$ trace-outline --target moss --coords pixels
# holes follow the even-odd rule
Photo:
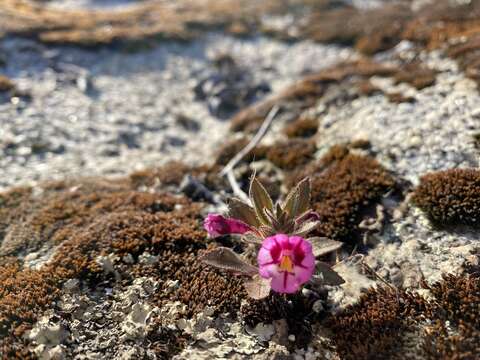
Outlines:
[[[403,94],[399,92],[395,92],[391,93],[385,94],[390,102],[395,103],[413,103],[417,100],[414,97],[410,96],[406,96]]]
[[[401,41],[402,26],[412,17],[411,12],[408,7],[397,4],[391,5],[388,4],[377,9],[365,10],[360,10],[356,8],[347,6],[329,9],[319,9],[311,14],[310,18],[300,29],[300,36],[322,42],[333,42],[356,47],[359,51],[369,55],[381,51],[386,50],[393,47]],[[348,23],[344,19],[349,19]]]
[[[365,139],[358,139],[353,141],[352,141],[349,145],[351,149],[361,149],[365,150],[370,149],[372,145],[371,144],[369,140]]]
[[[395,74],[394,79],[396,84],[403,83],[407,83],[419,90],[432,85],[435,83],[436,74],[437,72],[424,66],[417,62],[412,62],[402,66],[400,71]]]
[[[313,156],[316,150],[316,147],[314,143],[308,140],[300,139],[289,139],[291,140],[277,142],[269,147],[266,156],[272,163],[282,169],[289,170],[293,169],[299,166],[304,165],[313,159]]]
[[[293,173],[287,178],[287,182],[290,187],[306,176],[310,176],[312,184],[312,206],[320,216],[320,224],[316,231],[320,235],[329,237],[344,241],[351,241],[356,238],[358,230],[357,226],[361,219],[382,196],[396,186],[394,178],[376,161],[370,157],[350,154],[346,147],[338,145],[333,147],[322,159],[308,165],[299,171]]]
[[[480,208],[480,172],[476,169],[452,169],[423,175],[420,180],[420,183],[414,192],[412,200],[435,224],[456,225],[463,224],[476,226],[480,226],[480,217],[478,216]]]
[[[3,92],[12,91],[15,87],[14,83],[8,78],[6,76],[0,75],[0,93]]]
[[[339,314],[326,320],[326,324],[331,329],[337,350],[342,359],[380,359],[393,358],[402,346],[402,335],[414,326],[415,320],[419,313],[428,313],[428,303],[421,297],[412,293],[404,291],[396,292],[388,288],[379,288],[377,289],[369,289],[359,300],[355,305],[349,306]]]
[[[325,324],[332,332],[336,347],[342,359],[372,359],[399,358],[398,355],[407,357],[406,350],[412,350],[404,342],[406,333],[417,333],[415,342],[421,346],[414,350],[422,352],[421,358],[434,359],[475,359],[480,349],[480,321],[478,317],[478,305],[480,301],[480,279],[477,274],[445,275],[442,280],[430,286],[426,285],[431,294],[431,300],[427,300],[418,295],[407,290],[386,288],[369,289],[355,305],[348,306],[344,311],[326,319]],[[450,323],[447,331],[446,320]]]
[[[299,137],[304,138],[308,138],[316,134],[318,127],[318,120],[313,118],[299,118],[287,125],[286,125],[283,131],[287,137],[291,138],[295,138]]]
[[[480,63],[478,60],[478,32],[480,28],[480,3],[473,1],[463,4],[453,4],[446,0],[440,0],[435,2],[434,6],[429,6],[420,11],[414,19],[406,24],[403,35],[403,38],[417,43],[430,49],[435,48],[446,48],[448,55],[456,59],[464,71],[466,75],[477,81],[480,81]]]
[[[441,282],[435,284],[429,288],[436,300],[435,305],[435,311],[437,318],[432,322],[433,326],[425,337],[423,346],[429,359],[475,359],[480,352],[480,320],[478,316],[479,312],[480,296],[480,279],[478,273],[468,276],[462,276],[446,275]],[[446,321],[450,322],[447,329]]]
[[[138,189],[141,187],[152,187],[156,185],[179,185],[184,177],[191,168],[187,165],[178,161],[172,161],[158,168],[151,168],[135,172],[130,175],[130,180],[134,188]]]
[[[363,80],[365,81],[361,81],[356,84],[358,91],[360,95],[368,96],[372,96],[384,92],[376,86],[372,84],[370,80]]]
[[[245,137],[242,137],[225,143],[219,148],[217,153],[215,163],[218,165],[225,165],[236,155],[249,143],[249,139]],[[259,160],[265,158],[266,152],[266,147],[259,145],[253,149],[244,157],[243,161],[248,162],[255,160]]]
[[[19,358],[29,358],[22,335],[29,329],[42,313],[51,306],[62,293],[62,284],[68,279],[77,278],[94,288],[99,282],[121,281],[121,286],[127,286],[140,274],[148,274],[157,279],[162,290],[151,301],[159,306],[167,301],[181,300],[187,304],[191,315],[203,309],[206,305],[215,306],[218,311],[237,311],[245,295],[240,281],[204,267],[198,260],[199,251],[211,246],[201,225],[200,211],[202,206],[183,197],[166,194],[140,192],[133,189],[138,183],[124,179],[116,182],[94,181],[74,183],[55,183],[44,186],[42,196],[30,197],[31,189],[16,189],[1,195],[0,209],[14,209],[23,230],[19,232],[12,226],[5,227],[5,238],[9,239],[10,247],[2,247],[3,255],[0,262],[0,333],[9,335],[2,339],[0,346],[3,354]],[[131,254],[136,260],[146,250],[159,257],[159,262],[151,266],[137,261],[133,264],[116,264],[123,280],[117,280],[104,272],[96,260],[98,256],[115,253],[121,256]],[[27,252],[46,244],[59,245],[49,261],[38,270],[25,268],[21,259],[5,255]],[[166,280],[179,280],[180,288],[175,292],[166,292]],[[168,340],[166,344],[176,349],[183,344],[180,337],[178,342]],[[168,352],[159,341],[158,349]]]
[[[321,99],[330,86],[352,78],[359,79],[368,78],[376,75],[381,76],[392,76],[398,71],[398,67],[380,64],[368,59],[362,59],[357,61],[340,63],[327,69],[312,74],[293,84],[277,95],[256,103],[244,109],[232,118],[230,128],[232,131],[255,132],[261,125],[267,115],[275,105],[284,105],[290,103],[295,104],[297,108],[304,108],[312,106]]]

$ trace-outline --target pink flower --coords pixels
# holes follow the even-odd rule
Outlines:
[[[239,220],[231,218],[226,218],[219,214],[208,214],[208,215],[204,222],[204,227],[205,229],[211,237],[216,237],[222,235],[235,233],[236,234],[242,234],[252,229],[249,226],[243,222]]]
[[[306,282],[310,279],[314,271],[315,265],[315,258],[312,252],[312,245],[302,237],[296,236],[290,236],[283,234],[279,234],[266,238],[263,242],[257,258],[259,266],[260,275],[264,278],[271,278],[271,288],[278,293],[294,293]]]

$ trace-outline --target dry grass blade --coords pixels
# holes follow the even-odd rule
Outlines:
[[[279,106],[274,106],[270,111],[256,134],[250,142],[238,153],[234,156],[222,170],[220,173],[221,177],[227,175],[227,177],[234,193],[236,195],[248,203],[248,197],[243,191],[236,180],[234,175],[233,170],[237,163],[243,159],[249,152],[255,148],[265,135],[270,127],[277,114],[279,110]]]
[[[228,172],[232,171],[235,166],[249,153],[256,147],[263,138],[269,129],[279,110],[279,106],[274,106],[270,111],[266,117],[262,125],[258,131],[249,143],[238,153],[233,157],[223,169],[220,174],[222,176],[226,175]]]

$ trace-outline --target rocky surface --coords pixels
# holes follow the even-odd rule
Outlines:
[[[479,254],[477,207],[480,201],[479,142],[478,44],[480,7],[476,2],[428,1],[301,1],[249,3],[241,13],[227,1],[224,7],[207,2],[133,1],[32,2],[9,0],[0,6],[0,33],[0,164],[2,171],[0,202],[0,357],[27,359],[210,359],[214,358],[251,359],[475,359],[480,351],[480,327],[478,316],[480,299]],[[209,247],[221,245],[249,254],[232,236],[208,240],[201,224],[206,212],[221,211],[232,191],[228,182],[219,175],[223,166],[248,143],[273,107],[279,110],[267,135],[233,170],[244,191],[253,170],[271,193],[281,197],[305,175],[312,178],[312,206],[322,218],[315,234],[345,242],[341,251],[326,259],[347,282],[337,287],[310,284],[298,294],[283,297],[273,294],[261,302],[248,299],[239,280],[200,264],[199,255]],[[171,11],[171,22],[149,28],[160,10]],[[40,7],[43,17],[26,16]],[[138,22],[127,22],[125,15],[133,16]],[[84,20],[100,9],[93,21]]]

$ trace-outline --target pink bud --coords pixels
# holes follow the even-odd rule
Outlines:
[[[257,258],[259,266],[259,272],[262,277],[271,279],[271,288],[278,293],[293,293],[299,290],[300,286],[308,281],[311,277],[314,271],[315,265],[315,258],[312,252],[312,245],[301,237],[279,234],[266,238],[263,242]]]
[[[219,214],[208,214],[208,215],[204,222],[204,227],[205,229],[211,237],[215,237],[227,234],[242,234],[252,229],[246,224],[239,220],[231,218],[226,218]]]

